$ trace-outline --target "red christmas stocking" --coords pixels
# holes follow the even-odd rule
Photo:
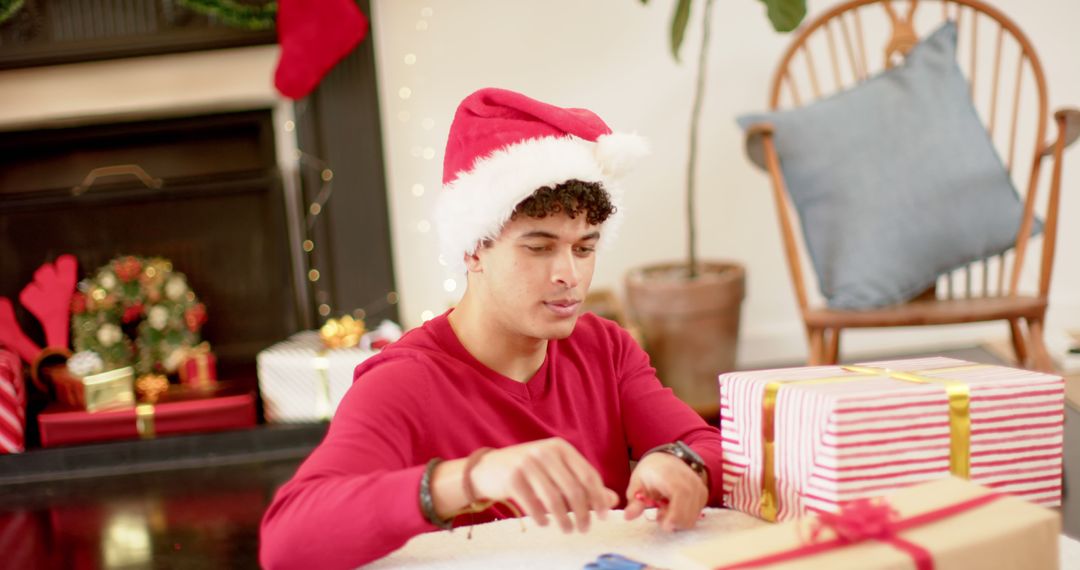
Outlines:
[[[281,53],[275,74],[275,85],[282,94],[295,100],[305,97],[314,89],[329,70],[363,40],[367,33],[368,20],[353,0],[280,0],[278,5],[277,28]]]
[[[70,253],[58,257],[54,264],[45,263],[35,271],[34,281],[25,287],[20,294],[20,300],[23,306],[36,316],[44,329],[47,347],[68,348],[72,296],[75,290],[77,265],[76,259]]]

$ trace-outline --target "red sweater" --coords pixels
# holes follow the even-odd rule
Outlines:
[[[326,437],[275,496],[262,521],[260,559],[265,567],[351,568],[385,556],[417,534],[437,529],[422,516],[418,501],[419,480],[429,458],[457,459],[480,447],[501,447],[556,436],[566,439],[599,471],[607,487],[624,496],[630,478],[630,462],[652,447],[681,439],[704,458],[711,474],[710,502],[717,504],[721,495],[721,436],[659,382],[645,352],[616,324],[588,313],[581,316],[569,338],[549,341],[545,362],[527,384],[514,381],[481,364],[460,344],[445,314],[425,323],[356,368],[355,382],[341,402]]]

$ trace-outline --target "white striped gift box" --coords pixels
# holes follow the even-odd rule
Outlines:
[[[998,491],[1013,494],[1048,507],[1061,504],[1064,383],[1060,376],[944,358],[872,362],[854,367],[830,366],[728,373],[720,377],[724,496],[727,506],[769,520],[789,520],[814,511],[836,512],[842,502],[884,495],[896,489],[956,474]]]
[[[25,431],[26,397],[24,379],[22,373],[22,364],[18,356],[13,352],[0,348],[0,454],[22,453],[25,449]]]
[[[329,420],[352,383],[354,370],[357,365],[375,353],[357,348],[326,349],[317,331],[303,331],[260,352],[257,356],[257,367],[260,390],[263,398],[266,420],[277,423],[290,423]]]

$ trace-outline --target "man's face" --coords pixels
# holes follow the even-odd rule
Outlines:
[[[600,235],[598,226],[589,224],[582,213],[572,219],[564,214],[555,214],[540,219],[521,216],[507,223],[496,240],[478,249],[475,258],[468,260],[471,273],[470,286],[477,285],[478,300],[499,326],[509,333],[537,339],[565,338],[572,332],[592,279],[595,263],[595,247]]]

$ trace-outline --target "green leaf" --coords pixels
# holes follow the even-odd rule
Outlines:
[[[679,0],[672,18],[670,38],[672,54],[676,61],[680,61],[679,52],[681,46],[683,42],[690,15],[692,0]]]
[[[10,18],[23,7],[24,0],[0,0],[0,22],[4,22]]]
[[[789,32],[797,28],[804,18],[806,14],[806,0],[761,0],[767,7],[767,15],[775,30],[779,32]]]

